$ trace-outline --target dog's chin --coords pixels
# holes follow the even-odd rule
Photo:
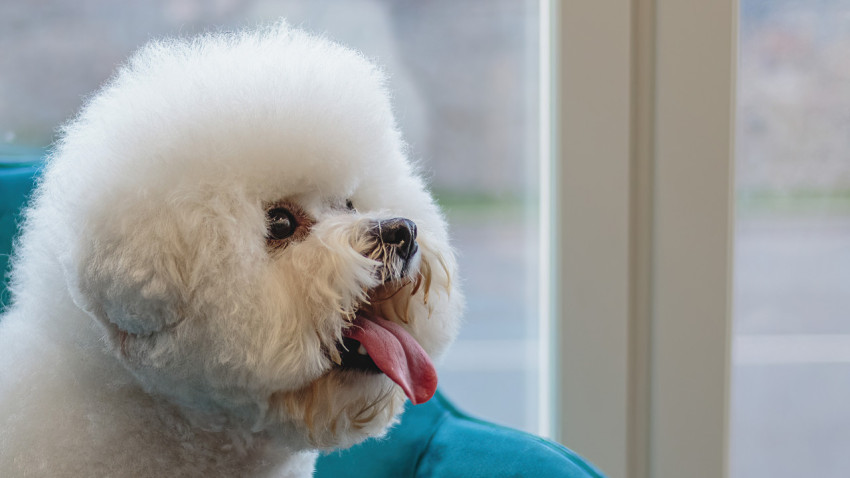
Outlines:
[[[274,393],[270,400],[270,411],[284,429],[293,427],[303,439],[302,447],[320,449],[347,448],[370,437],[383,435],[388,427],[393,424],[404,406],[405,394],[383,374],[338,366],[332,369],[305,387],[296,391]]]

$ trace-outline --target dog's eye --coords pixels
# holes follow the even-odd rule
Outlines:
[[[350,199],[346,201],[346,208],[351,211],[356,211],[356,210],[351,200]]]
[[[298,227],[298,224],[291,212],[285,208],[279,207],[268,210],[267,214],[268,226],[268,238],[276,240],[283,240],[293,235]]]

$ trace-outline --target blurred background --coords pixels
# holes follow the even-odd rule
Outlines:
[[[48,149],[56,130],[134,49],[150,39],[166,35],[187,35],[215,28],[230,29],[287,18],[290,23],[343,42],[373,58],[389,72],[396,111],[415,160],[419,161],[448,217],[469,304],[460,338],[440,367],[441,389],[466,412],[503,424],[537,432],[538,224],[538,1],[526,0],[319,0],[215,0],[158,0],[143,2],[100,0],[0,0],[0,154],[9,159]],[[797,477],[846,478],[850,469],[850,53],[850,0],[740,0],[736,176],[736,197],[730,459],[731,477]]]
[[[741,0],[736,166],[737,215],[734,262],[733,355],[730,464],[732,477],[802,477],[837,478],[850,476],[850,3],[846,0]]]

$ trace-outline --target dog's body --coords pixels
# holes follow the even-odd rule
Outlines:
[[[437,383],[429,356],[438,356],[455,336],[462,299],[451,278],[456,270],[443,218],[405,156],[379,71],[356,52],[281,26],[250,33],[210,35],[196,40],[152,44],[140,51],[67,127],[44,172],[17,243],[13,271],[14,304],[0,320],[0,476],[310,476],[317,450],[344,447],[384,433],[401,411],[406,395],[415,403],[429,399]]]

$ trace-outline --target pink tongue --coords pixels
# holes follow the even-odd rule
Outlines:
[[[366,318],[358,316],[351,327],[345,330],[344,336],[359,341],[364,347],[378,368],[392,380],[400,386],[414,405],[426,402],[434,395],[437,385],[437,376],[436,371],[429,357],[416,340],[400,325],[379,317]]]

